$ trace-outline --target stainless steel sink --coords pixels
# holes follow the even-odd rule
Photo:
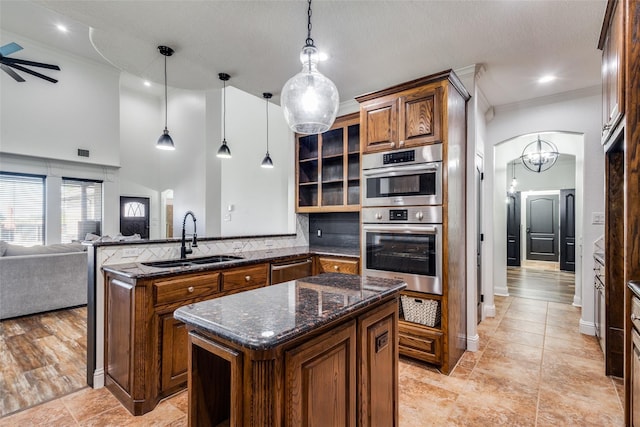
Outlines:
[[[160,268],[182,267],[188,266],[209,264],[232,261],[240,259],[244,257],[227,255],[216,255],[212,256],[187,259],[166,260],[160,261],[143,262],[142,265]]]

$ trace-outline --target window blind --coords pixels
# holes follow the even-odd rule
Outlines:
[[[84,240],[87,233],[101,235],[102,207],[102,182],[85,180],[70,178],[63,178],[61,190],[61,243],[67,243],[76,240]]]
[[[0,239],[15,244],[26,246],[31,246],[44,243],[45,207],[45,176],[0,172]]]

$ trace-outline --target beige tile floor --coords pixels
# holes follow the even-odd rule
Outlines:
[[[423,365],[403,358],[400,364],[400,427],[429,426],[623,426],[623,411],[621,402],[622,382],[604,376],[603,357],[595,338],[578,333],[579,309],[565,304],[507,297],[496,300],[497,317],[484,320],[479,326],[481,349],[477,352],[467,352],[449,377]],[[183,392],[160,403],[155,410],[141,417],[132,417],[107,390],[85,389],[0,419],[0,427],[11,426],[186,426],[187,393]]]

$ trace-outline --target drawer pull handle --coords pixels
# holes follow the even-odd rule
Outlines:
[[[395,148],[396,144],[395,142],[391,142],[390,144],[391,148]]]
[[[251,276],[250,275],[246,275],[248,276],[245,276],[245,281],[248,282],[251,280]]]
[[[638,315],[637,317],[635,313],[632,313],[631,316],[631,320],[634,321],[638,319]]]
[[[190,293],[194,292],[194,288],[195,287],[191,286],[187,288],[188,292]]]
[[[334,265],[334,269],[335,271],[339,271],[339,267],[340,268],[338,265]]]

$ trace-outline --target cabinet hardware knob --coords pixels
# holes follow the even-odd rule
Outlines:
[[[339,266],[338,265],[334,265],[334,270],[338,271],[339,270]]]
[[[396,144],[394,143],[396,142],[391,142],[390,144],[391,148],[394,148]]]
[[[631,320],[634,321],[638,319],[638,318],[633,312],[631,315]]]
[[[191,286],[187,288],[188,292],[190,293],[194,292],[194,288],[195,287]]]
[[[248,276],[245,276],[245,281],[249,282],[251,280],[251,276],[250,275],[246,275]]]
[[[404,146],[405,142],[406,141],[399,141],[399,145],[400,147]]]
[[[611,127],[611,125],[609,124],[603,126],[603,131],[609,130]]]

